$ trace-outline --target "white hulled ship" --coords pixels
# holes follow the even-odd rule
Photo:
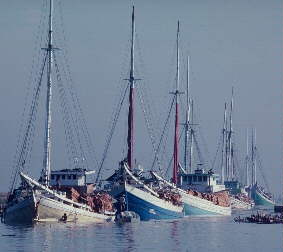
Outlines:
[[[86,127],[84,123],[77,96],[70,89],[71,85],[67,86],[67,91],[61,76],[56,55],[57,48],[53,45],[53,0],[48,0],[48,21],[47,44],[43,49],[44,55],[40,71],[39,78],[34,89],[33,98],[28,115],[28,119],[23,137],[20,141],[15,167],[15,171],[6,207],[3,214],[5,223],[14,223],[40,221],[56,221],[60,220],[65,221],[101,222],[113,220],[114,216],[111,196],[104,192],[100,192],[86,183],[86,175],[91,172],[77,167],[81,166],[75,162],[71,164],[76,168],[54,171],[51,170],[51,149],[53,141],[51,134],[51,128],[54,130],[51,118],[52,112],[52,96],[53,86],[56,79],[58,85],[61,109],[65,128],[65,136],[69,142],[68,146],[70,149],[70,160],[77,160],[78,154],[85,163],[85,156],[82,150],[81,136],[77,129],[84,129],[84,138],[90,141]],[[38,181],[32,178],[23,172],[30,163],[30,155],[31,155],[39,103],[43,87],[43,78],[46,74],[47,80],[47,84],[45,98],[45,121],[43,166],[40,179]],[[67,105],[67,94],[68,90],[73,103],[71,107]],[[73,114],[68,110],[70,107],[78,109]],[[21,182],[19,188],[16,187],[20,177]],[[76,150],[76,144],[80,145]]]

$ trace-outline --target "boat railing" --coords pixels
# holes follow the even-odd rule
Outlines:
[[[125,162],[124,164],[124,168],[126,172],[130,175],[130,177],[143,187],[145,189],[155,196],[158,197],[159,197],[158,193],[157,193],[153,190],[147,186],[132,174],[130,170],[127,168],[127,164]]]
[[[82,208],[87,208],[91,210],[92,209],[88,206],[87,205],[76,202],[67,198],[66,197],[59,194],[55,191],[48,188],[42,185],[36,181],[32,179],[23,173],[21,171],[20,175],[26,180],[30,183],[34,185],[45,192],[49,193],[54,197],[59,200],[71,203],[74,207],[84,209]]]

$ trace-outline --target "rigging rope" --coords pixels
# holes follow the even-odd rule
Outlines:
[[[170,168],[171,167],[174,156],[174,154],[172,154],[168,165],[165,173],[168,177],[168,173]],[[178,141],[179,144],[180,142],[180,141],[182,137],[182,135],[183,135],[185,131],[185,127],[183,127],[180,135]]]
[[[165,121],[165,122],[161,135],[160,140],[157,147],[156,152],[157,153],[159,153],[160,149],[160,147],[162,143],[165,133],[166,130],[168,125],[169,120],[171,115],[175,100],[175,96],[174,96],[170,105],[169,112]],[[153,170],[153,168],[157,159],[157,158],[156,154],[152,163],[151,170]]]
[[[144,103],[142,95],[142,91],[141,93],[140,89],[137,89],[137,91],[139,98],[140,103],[144,116],[146,124],[146,125],[149,135],[153,149],[156,158],[154,159],[157,160],[159,168],[160,173],[161,171],[161,165],[158,156],[157,149],[155,148],[156,142],[154,136],[153,128],[150,124],[150,119],[148,117],[146,109]]]
[[[22,136],[24,135],[24,131],[27,114],[28,104],[28,98],[31,92],[31,87],[32,79],[34,78],[35,83],[38,83],[38,80],[40,77],[41,70],[40,63],[43,60],[40,56],[42,51],[38,45],[42,44],[43,38],[43,34],[42,29],[44,22],[47,18],[47,14],[46,9],[47,5],[46,1],[42,1],[40,20],[37,27],[37,31],[34,35],[34,47],[32,59],[31,68],[27,82],[27,89],[26,94],[24,100],[24,107],[19,124],[20,125],[18,134],[17,139],[16,150],[13,158],[12,173],[10,180],[10,188],[15,187],[13,186],[12,186],[15,175],[17,172],[17,166],[18,158],[20,154],[22,145]],[[39,66],[39,69],[37,70],[36,66]]]
[[[67,40],[64,28],[64,22],[62,12],[62,8],[61,1],[59,1],[59,8],[58,8],[60,12],[60,22],[62,31],[63,39],[62,41],[65,46],[64,45],[65,50],[63,50],[63,56],[64,62],[63,66],[65,65],[66,69],[63,67],[63,72],[65,74],[67,82],[69,92],[72,100],[72,104],[74,108],[75,118],[77,119],[76,122],[75,126],[76,128],[76,132],[81,132],[83,136],[86,146],[88,152],[89,158],[93,160],[97,167],[98,167],[98,161],[96,155],[94,146],[90,136],[89,132],[83,111],[81,105],[79,101],[78,95],[75,89],[74,81],[73,81],[70,69],[70,66],[67,55],[68,53],[66,42]],[[81,141],[81,145],[82,147],[82,143]],[[81,139],[80,136],[79,139]],[[78,130],[80,129],[81,131]]]
[[[267,187],[268,192],[271,192],[267,182],[267,180],[263,171],[262,161],[259,154],[257,147],[255,147],[255,152],[257,160],[259,164],[260,172],[263,179],[263,183],[264,182],[266,189]]]
[[[221,152],[220,151],[220,147],[221,149],[221,151],[223,147],[222,144],[222,141],[223,143],[222,138],[223,130],[221,130],[221,132],[219,140],[217,146],[216,154],[215,154],[212,162],[211,169],[217,171],[215,168],[216,159],[218,155],[219,152],[221,153],[222,156],[222,151]],[[221,160],[220,168],[221,168],[223,164],[222,165],[222,161]],[[218,172],[222,172],[220,171],[222,170],[218,171]]]
[[[33,129],[33,122],[35,121],[38,107],[38,103],[41,87],[43,74],[47,59],[48,53],[46,52],[43,63],[41,73],[38,84],[35,90],[35,94],[32,103],[29,114],[29,117],[23,141],[21,145],[21,151],[20,151],[18,160],[15,166],[13,179],[11,184],[10,191],[11,192],[12,192],[17,182],[19,171],[23,170],[25,165],[26,159],[27,156],[29,151],[28,149],[30,146],[30,137],[32,133]]]
[[[59,92],[60,99],[60,103],[63,114],[63,119],[65,132],[65,136],[67,144],[67,148],[68,154],[70,150],[71,152],[71,157],[69,154],[69,157],[74,158],[78,157],[79,153],[76,147],[74,132],[73,133],[72,124],[75,128],[75,124],[74,119],[71,113],[69,112],[68,107],[68,103],[66,94],[62,81],[60,73],[59,68],[55,54],[53,56],[54,60],[54,64],[56,72],[57,83]],[[79,146],[81,153],[83,153],[82,147],[81,146],[79,138],[78,140]],[[73,159],[70,163],[71,167],[75,164]]]
[[[119,103],[115,114],[114,117],[113,123],[107,138],[106,143],[103,154],[102,158],[98,171],[95,182],[96,183],[98,182],[102,168],[103,168],[104,162],[107,156],[108,152],[115,129],[121,110],[123,104],[129,87],[129,85],[127,85],[125,89],[124,93]]]

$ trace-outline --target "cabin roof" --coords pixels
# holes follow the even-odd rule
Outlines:
[[[81,168],[75,168],[73,169],[67,169],[57,170],[53,170],[52,169],[51,174],[82,174],[86,175],[95,173],[95,171],[93,170],[89,170]]]

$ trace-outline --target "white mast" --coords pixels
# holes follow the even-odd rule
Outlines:
[[[50,0],[49,3],[49,19],[48,42],[48,47],[44,49],[47,50],[48,55],[47,76],[47,86],[46,109],[46,121],[45,128],[44,151],[43,169],[42,174],[42,183],[47,186],[49,186],[50,177],[51,169],[51,163],[50,165],[51,159],[51,110],[52,88],[52,78],[53,56],[52,58],[53,50],[53,41],[52,37],[53,29],[52,31],[53,7],[53,0]]]
[[[191,172],[191,158],[188,167],[188,151],[189,139],[189,135],[190,111],[190,107],[189,90],[189,55],[187,58],[187,94],[187,109],[186,114],[185,131],[186,129],[185,136],[185,154],[184,158],[185,170],[187,173]]]
[[[227,103],[225,102],[224,116],[224,120],[222,134],[222,154],[221,177],[221,183],[224,184],[225,176],[225,171],[224,173],[226,160],[225,158],[226,156],[226,130],[227,122]]]
[[[252,186],[254,186],[256,182],[255,175],[255,169],[256,171],[255,165],[256,167],[255,160],[255,129],[252,129],[252,150],[251,154],[252,166]]]
[[[228,140],[229,147],[228,154],[229,152],[228,159],[228,180],[231,180],[234,176],[232,166],[232,141],[233,127],[232,123],[233,105],[233,86],[232,88],[232,95],[230,107],[230,124]]]
[[[248,133],[248,129],[247,127],[246,134],[246,186],[249,186],[249,140],[248,142],[249,137]]]
[[[190,155],[189,172],[191,173],[193,172],[192,168],[193,164],[193,155],[194,139],[194,132],[193,125],[194,127],[194,122],[193,120],[194,116],[193,111],[194,113],[194,107],[193,100],[190,100],[190,112],[191,116],[190,125]]]
[[[256,144],[256,129],[254,129],[254,184],[258,183],[257,182],[256,175],[257,171],[257,167],[256,152],[256,147],[257,149]]]
[[[177,53],[176,80],[176,89],[173,93],[175,96],[175,110],[176,108],[175,115],[175,125],[174,144],[174,156],[173,175],[172,177],[174,185],[175,184],[177,184],[178,178],[179,158],[178,148],[179,132],[179,108],[179,97],[178,97],[181,92],[179,90],[179,78],[180,80],[179,71],[179,37],[180,29],[179,27],[180,25],[178,20],[177,33]]]

